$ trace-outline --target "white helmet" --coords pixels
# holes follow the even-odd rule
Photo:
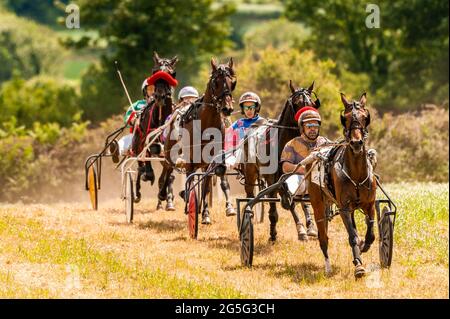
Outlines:
[[[141,89],[143,93],[144,97],[148,96],[147,95],[147,91],[146,89],[148,85],[147,79],[145,79],[142,84]]]
[[[186,86],[181,89],[178,95],[178,100],[181,100],[182,98],[189,97],[195,97],[195,98],[199,97],[199,93],[198,92],[194,87],[190,86]]]
[[[243,105],[244,102],[253,102],[257,104],[256,109],[256,113],[259,113],[261,106],[261,100],[259,96],[256,93],[252,92],[244,92],[246,93],[242,94],[239,100],[239,104],[241,108],[241,113],[244,114]]]

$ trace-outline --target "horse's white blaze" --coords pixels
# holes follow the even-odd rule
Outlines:
[[[331,274],[332,270],[331,264],[329,258],[326,258],[325,261],[325,270],[326,274]]]

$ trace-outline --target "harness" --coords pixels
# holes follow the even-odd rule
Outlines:
[[[232,97],[232,92],[234,88],[236,81],[233,77],[231,73],[223,66],[219,66],[218,68],[211,76],[207,86],[211,93],[212,103],[208,103],[204,102],[204,95],[202,96],[193,103],[182,117],[180,123],[181,127],[193,120],[199,119],[199,109],[202,105],[211,106],[215,107],[218,114],[220,114],[223,108],[224,99],[228,96]],[[227,81],[223,81],[223,86],[221,94],[217,94],[213,84],[214,84],[219,77],[223,77],[225,78],[229,77],[233,78],[232,86],[231,88],[227,85]]]

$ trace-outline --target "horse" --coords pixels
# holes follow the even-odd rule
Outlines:
[[[168,116],[172,113],[173,104],[172,99],[172,90],[168,82],[163,79],[157,79],[154,84],[155,88],[151,101],[143,110],[138,119],[132,141],[132,150],[135,155],[140,154],[144,148],[148,134],[163,124]],[[154,172],[150,161],[138,161],[139,168],[136,183],[136,197],[135,201],[139,202],[141,197],[140,186],[141,176],[144,181],[150,181],[153,186],[155,178]],[[153,74],[159,71],[163,71],[173,77],[175,76],[175,66],[178,61],[176,55],[173,59],[160,58],[158,54],[154,52],[153,60],[154,60]],[[146,156],[149,157],[152,155],[160,155],[162,148],[159,138],[147,151]],[[167,201],[166,210],[172,211],[175,209],[173,203],[173,193],[171,190],[169,195],[166,199]],[[157,209],[161,209],[162,205],[161,201],[158,201]]]
[[[327,226],[328,222],[326,210],[331,201],[337,205],[339,213],[347,231],[349,243],[351,247],[353,256],[353,263],[355,267],[354,274],[357,279],[365,275],[365,269],[362,262],[361,253],[368,251],[375,238],[373,226],[374,225],[376,190],[376,180],[373,173],[373,168],[369,160],[365,144],[368,134],[368,127],[370,123],[370,112],[365,108],[367,103],[366,93],[362,94],[359,100],[350,102],[346,99],[345,95],[341,93],[341,100],[345,108],[341,116],[341,123],[344,130],[345,144],[332,149],[329,161],[330,170],[329,175],[331,194],[334,198],[325,196],[319,185],[311,182],[311,176],[308,177],[309,181],[308,189],[318,231],[319,243],[325,259],[325,268],[327,275],[332,272],[327,250],[328,246]],[[364,241],[359,239],[353,212],[357,209],[364,211],[367,229]],[[306,168],[307,170],[313,164],[309,164]]]
[[[200,168],[205,171],[210,163],[202,156],[200,161],[194,162],[194,153],[199,154],[203,154],[204,147],[211,142],[211,138],[206,138],[204,132],[209,129],[217,129],[221,134],[221,139],[218,143],[222,146],[219,150],[223,151],[224,135],[225,130],[223,116],[229,116],[233,111],[233,102],[232,93],[236,85],[236,79],[233,67],[233,59],[231,58],[227,64],[218,64],[213,57],[211,63],[212,71],[203,96],[196,100],[182,116],[180,126],[189,136],[189,145],[182,145],[186,149],[188,160],[184,165],[187,177]],[[164,147],[167,165],[164,165],[163,172],[159,181],[159,191],[158,198],[162,200],[167,197],[167,189],[171,181],[170,177],[177,161],[171,157],[171,149],[178,143],[176,139],[170,138],[166,138]],[[203,190],[202,197],[205,204],[202,213],[202,224],[211,224],[209,214],[207,196],[211,190],[211,176],[207,176],[204,181],[205,188]],[[222,189],[228,188],[225,192],[227,208],[231,205],[229,197],[229,187],[222,185]],[[200,141],[200,145],[194,145],[194,135],[201,136]],[[221,177],[225,172],[224,165],[220,164],[222,169],[217,169],[216,171]],[[172,125],[167,135],[169,137],[172,135],[173,125]],[[222,179],[221,185],[226,183],[226,179]],[[198,120],[200,120],[201,128],[198,127]]]
[[[293,138],[300,136],[300,132],[294,116],[299,109],[306,106],[311,106],[317,108],[320,106],[318,98],[314,102],[312,97],[314,86],[314,81],[307,89],[303,88],[295,88],[290,80],[289,86],[291,91],[291,96],[287,99],[276,124],[270,125],[266,131],[265,150],[266,154],[270,154],[273,160],[279,163],[284,146]],[[268,165],[264,163],[260,163],[259,160],[240,164],[240,170],[244,176],[245,182],[245,191],[248,198],[254,198],[254,189],[261,176],[268,187],[276,183],[282,174],[282,170],[279,164],[275,173],[269,174],[260,174],[261,168]],[[286,203],[285,198],[284,190],[275,190],[267,195],[272,198],[277,197],[277,193],[281,194],[283,208],[290,210],[295,222],[299,238],[301,240],[300,229],[300,219],[295,208],[295,203]],[[275,202],[270,202],[269,218],[270,222],[270,241],[275,242],[277,238],[276,226],[278,219],[278,214]],[[272,154],[274,145],[268,140],[271,136],[275,136],[273,137],[277,142],[278,150],[276,154]],[[244,143],[244,150],[246,154],[249,154],[248,150],[249,146],[248,141]],[[302,203],[304,212],[310,207],[304,207],[309,204]],[[271,133],[273,129],[275,134]]]

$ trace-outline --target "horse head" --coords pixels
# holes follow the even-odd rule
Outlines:
[[[369,110],[365,108],[367,100],[366,93],[362,94],[359,101],[354,100],[351,102],[348,101],[343,93],[341,93],[341,100],[345,108],[343,112],[340,117],[342,126],[344,127],[344,135],[352,150],[356,154],[360,154],[363,150],[365,141],[368,135],[367,127],[369,126],[370,122],[370,115]]]
[[[294,87],[293,83],[290,79],[289,86],[291,91],[291,95],[286,102],[285,108],[280,116],[280,120],[279,124],[287,126],[298,126],[294,119],[294,115],[298,112],[297,111],[306,106],[310,106],[316,108],[316,109],[320,107],[320,100],[316,97],[313,101],[312,95],[316,93],[313,91],[314,87],[314,80],[308,88]]]
[[[226,116],[229,116],[234,110],[233,106],[233,102],[232,93],[236,86],[237,81],[233,67],[233,61],[232,57],[227,64],[219,64],[219,66],[213,57],[211,60],[211,65],[212,69],[210,79],[208,83],[208,88],[210,92],[213,102],[217,109],[218,113],[222,113]]]
[[[154,64],[152,71],[153,74],[157,72],[157,71],[161,71],[165,72],[169,74],[175,79],[176,75],[175,67],[178,61],[178,57],[176,56],[175,55],[172,59],[164,58],[160,58],[157,52],[154,52],[153,58]]]

